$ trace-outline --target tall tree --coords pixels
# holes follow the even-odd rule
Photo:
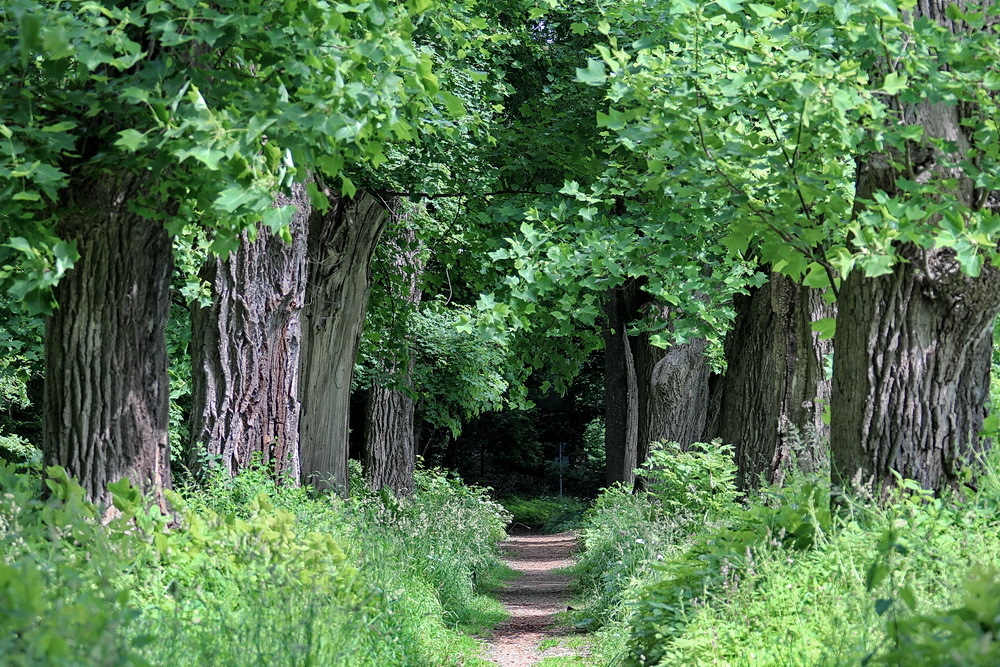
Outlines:
[[[107,484],[126,477],[143,489],[154,492],[170,484],[169,451],[167,436],[169,394],[164,330],[169,302],[171,241],[164,227],[135,213],[129,207],[149,186],[142,176],[120,173],[93,180],[80,180],[60,193],[61,218],[56,231],[64,239],[75,241],[81,259],[59,282],[54,295],[59,306],[48,319],[45,338],[46,376],[43,405],[45,463],[62,466],[79,480],[92,500],[108,502]]]
[[[412,352],[384,350],[383,357],[385,364],[380,375],[369,388],[366,405],[363,464],[366,481],[372,489],[388,488],[398,495],[408,495],[412,492],[416,452],[414,372],[415,361]],[[411,319],[422,298],[423,271],[426,260],[425,248],[418,241],[411,219],[412,208],[399,202],[394,205],[393,230],[383,249],[387,255],[390,275],[382,277],[392,280],[387,290],[401,307],[396,309],[396,316],[405,321]]]
[[[287,230],[291,243],[265,228],[243,231],[237,248],[227,258],[209,257],[202,275],[211,287],[211,302],[206,306],[194,305],[191,318],[192,410],[190,429],[192,462],[198,464],[201,449],[218,458],[226,471],[233,474],[247,467],[256,456],[276,474],[296,481],[300,480],[299,453],[301,314],[306,292],[306,234],[312,207],[304,185],[295,185],[291,197],[279,195],[275,204],[296,206]]]
[[[348,421],[353,372],[371,289],[371,263],[376,247],[390,217],[387,201],[363,191],[352,198],[342,197],[333,199],[331,207],[311,222],[308,237],[308,284],[304,314],[304,345],[302,357],[302,382],[301,461],[303,478],[320,488],[330,488],[342,493],[348,492]]]
[[[706,439],[717,438],[734,445],[738,473],[737,482],[743,488],[756,487],[760,481],[780,483],[793,454],[793,446],[806,442],[824,451],[805,451],[798,454],[825,459],[830,427],[824,422],[824,411],[829,410],[830,380],[826,375],[827,355],[832,353],[832,339],[823,339],[812,328],[813,322],[832,317],[835,311],[819,291],[806,288],[780,274],[772,273],[766,283],[736,298],[736,318],[725,342],[726,372],[713,383],[715,405]]]
[[[623,287],[609,290],[604,306],[606,321],[604,333],[605,421],[605,460],[606,464],[605,481],[609,486],[618,482],[630,487],[635,481],[634,471],[638,467],[639,429],[639,390],[632,347],[629,342],[628,327],[635,317],[638,286],[634,281]]]
[[[4,20],[19,27],[0,36],[0,134],[3,138],[0,209],[19,270],[1,276],[31,308],[46,308],[46,291],[62,275],[68,282],[54,294],[59,307],[48,328],[45,460],[65,465],[97,499],[107,498],[102,484],[118,474],[132,475],[151,492],[170,483],[163,461],[166,404],[163,326],[168,296],[161,284],[171,265],[169,235],[189,223],[204,224],[214,237],[213,250],[224,254],[237,248],[241,231],[262,223],[276,233],[287,226],[293,208],[272,206],[275,193],[307,177],[302,165],[313,165],[350,195],[354,185],[342,175],[345,160],[383,162],[385,142],[410,136],[411,120],[441,98],[428,56],[416,53],[409,38],[414,28],[406,7],[385,2],[349,3],[336,11],[324,5],[294,1],[248,9],[240,0],[194,5],[184,2],[59,3],[13,0],[3,7]],[[78,249],[79,268],[68,271]],[[63,243],[53,242],[53,232],[63,234]],[[115,271],[103,277],[99,264]]]
[[[983,445],[977,434],[982,422],[987,331],[997,311],[997,241],[1000,224],[992,205],[996,182],[998,134],[991,120],[997,111],[996,8],[989,3],[946,7],[938,3],[836,3],[832,11],[810,2],[777,7],[719,0],[686,6],[652,3],[638,9],[655,29],[626,50],[603,49],[582,75],[596,86],[612,81],[606,125],[624,146],[650,155],[650,183],[674,192],[680,205],[691,184],[736,214],[710,220],[729,229],[728,248],[748,254],[808,287],[827,287],[839,293],[831,433],[835,479],[847,487],[852,481],[888,485],[893,469],[932,488],[947,484],[968,453]]]

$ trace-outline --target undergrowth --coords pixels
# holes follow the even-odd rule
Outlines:
[[[527,497],[513,495],[502,498],[501,503],[512,516],[512,525],[540,529],[544,533],[557,533],[578,528],[582,522],[587,503],[579,499],[568,496],[549,496]]]
[[[367,492],[347,501],[335,496],[310,497],[305,490],[276,484],[260,466],[232,480],[217,475],[204,486],[167,493],[173,512],[164,515],[126,482],[112,486],[119,517],[102,526],[102,510],[84,500],[82,489],[59,468],[26,474],[5,463],[0,471],[0,653],[10,665],[196,665],[229,664],[306,665],[392,665],[483,664],[480,644],[459,631],[488,627],[503,618],[502,607],[483,593],[505,576],[496,544],[503,537],[508,515],[482,492],[437,472],[418,472],[416,493],[406,500]]]
[[[861,665],[1000,665],[1000,530],[1000,452],[984,462],[976,493],[968,490],[937,496],[899,478],[894,498],[880,504],[857,498],[840,498],[832,505],[829,479],[817,473],[790,472],[783,487],[769,487],[740,499],[733,485],[731,450],[716,443],[685,451],[670,445],[659,448],[642,471],[647,491],[637,495],[617,487],[605,491],[588,514],[582,533],[584,550],[577,567],[586,606],[574,614],[578,626],[597,630],[594,650],[599,665]]]

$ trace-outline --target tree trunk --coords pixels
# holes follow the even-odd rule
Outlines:
[[[412,494],[415,462],[414,423],[414,399],[403,390],[376,383],[370,390],[367,404],[364,466],[366,482],[374,489],[388,488],[398,496]]]
[[[969,456],[990,444],[979,437],[988,397],[993,325],[1000,308],[1000,271],[988,261],[977,278],[962,273],[953,249],[945,247],[927,249],[904,243],[895,249],[903,261],[895,266],[892,274],[866,279],[854,270],[842,284],[837,322],[831,441],[834,481],[845,488],[864,485],[879,493],[893,482],[892,470],[933,490],[952,484]],[[859,203],[879,189],[896,198],[898,177],[948,188],[958,208],[973,211],[984,202],[996,208],[996,191],[983,198],[960,165],[976,163],[985,148],[969,138],[981,124],[972,105],[929,101],[897,108],[899,121],[923,127],[923,141],[906,147],[921,160],[905,160],[909,173],[901,174],[896,165],[903,161],[876,154],[859,161],[856,191]],[[965,21],[947,19],[948,1],[922,0],[914,10],[915,18],[933,20],[956,34],[973,30]],[[947,145],[955,153],[945,156],[940,146]]]
[[[841,286],[835,348],[831,442],[835,482],[845,488],[865,484],[877,491],[892,482],[891,470],[934,490],[956,480],[956,474],[972,454],[985,446],[978,434],[982,428],[990,386],[993,325],[1000,308],[1000,271],[988,265],[977,279],[962,274],[949,249],[925,250],[906,245],[901,251],[909,263],[898,265],[891,275],[867,279],[853,272]]]
[[[825,355],[832,351],[832,341],[821,340],[811,327],[813,321],[833,315],[834,308],[825,303],[820,292],[801,286],[781,274],[772,273],[769,282],[747,295],[735,298],[736,320],[724,343],[728,371],[715,384],[717,411],[705,439],[718,438],[734,446],[740,488],[755,488],[761,480],[780,483],[794,450],[803,466],[817,466],[819,459],[825,459],[825,443],[829,430],[823,420],[823,412],[830,396],[830,382],[824,373]]]
[[[415,419],[415,400],[407,390],[413,387],[413,362],[412,358],[394,359],[388,354],[387,368],[383,369],[389,381],[376,381],[368,394],[363,463],[365,478],[371,489],[389,488],[398,496],[412,494],[416,447],[414,423]],[[391,255],[391,268],[405,280],[401,293],[389,296],[396,299],[401,306],[400,317],[407,318],[419,303],[422,297],[421,283],[424,265],[423,248],[417,241],[414,230],[408,226],[409,215],[395,215],[397,230],[386,245]]]
[[[648,457],[650,443],[661,441],[677,442],[684,447],[700,440],[704,432],[707,411],[709,367],[704,355],[707,340],[699,338],[663,349],[650,345],[648,333],[631,338],[637,379],[638,401],[638,444],[637,463],[641,465]]]
[[[634,484],[637,461],[638,428],[638,390],[634,360],[627,334],[627,325],[633,318],[638,286],[631,284],[623,288],[610,290],[604,307],[607,320],[607,325],[604,332],[605,348],[605,420],[606,484],[609,486],[617,482],[630,486]]]
[[[343,494],[347,493],[348,424],[352,376],[371,286],[371,259],[389,216],[385,204],[369,194],[359,192],[356,198],[334,198],[330,211],[312,218],[308,235],[308,282],[304,312],[301,396],[302,402],[300,448],[303,479],[322,489],[329,488]]]
[[[297,206],[290,225],[291,245],[261,227],[252,242],[244,231],[239,246],[227,259],[211,258],[202,274],[212,286],[212,303],[206,307],[194,307],[192,313],[192,463],[197,466],[199,447],[219,458],[230,475],[247,467],[256,455],[277,476],[299,482],[299,375],[301,335],[300,313],[304,302],[306,270],[306,232],[311,206],[304,186],[294,186],[292,200],[281,195],[275,204]]]
[[[169,395],[165,333],[172,262],[171,241],[161,222],[145,220],[128,210],[143,186],[137,177],[118,174],[71,186],[62,205],[67,213],[57,227],[61,238],[76,242],[81,258],[54,289],[58,307],[47,322],[45,346],[46,374],[43,403],[44,423],[43,447],[46,464],[62,466],[81,483],[90,499],[105,504],[111,500],[105,486],[124,477],[162,503],[161,490],[170,486],[169,453],[167,437]]]

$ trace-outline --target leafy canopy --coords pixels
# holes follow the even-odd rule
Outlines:
[[[424,0],[396,3],[381,0],[340,2],[229,0],[207,4],[189,0],[107,3],[79,0],[55,4],[30,0],[13,0],[0,9],[0,20],[19,29],[0,34],[0,205],[6,242],[0,250],[0,279],[14,296],[40,312],[50,307],[47,289],[77,259],[72,245],[57,242],[52,231],[61,214],[61,191],[80,179],[112,179],[126,171],[143,176],[144,188],[134,207],[146,218],[164,222],[173,234],[194,220],[212,231],[214,251],[225,254],[235,247],[238,233],[261,222],[277,232],[284,230],[292,209],[272,206],[274,193],[315,170],[349,196],[356,185],[344,173],[345,164],[385,162],[388,143],[413,140],[422,120],[454,106],[454,100],[441,92],[429,55],[413,48],[414,19],[430,5]],[[325,206],[325,195],[313,185],[314,204]]]

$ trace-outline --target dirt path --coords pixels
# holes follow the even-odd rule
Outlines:
[[[555,571],[572,565],[571,553],[576,547],[575,536],[572,532],[552,535],[525,534],[512,536],[504,545],[506,553],[505,560],[512,568],[523,573],[521,577],[510,582],[500,594],[500,598],[511,617],[497,627],[489,643],[491,659],[502,667],[528,667],[549,656],[572,655],[571,651],[556,646],[541,652],[538,648],[540,643],[547,639],[557,639],[566,635],[565,630],[554,626],[554,613],[566,610],[569,597],[568,588],[571,578]]]

